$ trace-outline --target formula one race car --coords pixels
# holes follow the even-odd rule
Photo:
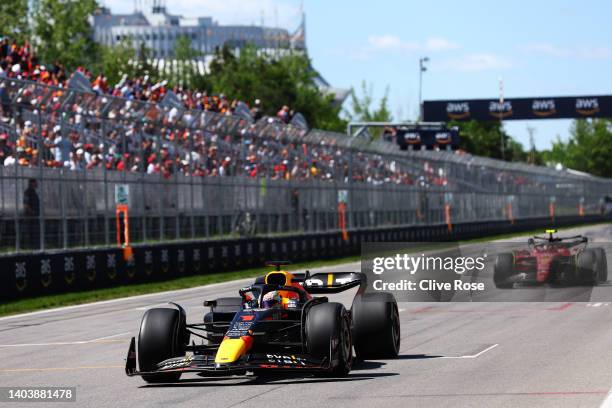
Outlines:
[[[171,302],[172,308],[155,308],[147,310],[143,317],[137,342],[132,338],[126,362],[126,372],[128,376],[140,375],[147,383],[176,382],[183,372],[196,372],[202,376],[216,375],[220,373],[261,375],[274,371],[310,372],[337,377],[348,375],[354,359],[353,348],[358,358],[395,358],[400,349],[400,323],[396,300],[391,293],[364,293],[366,286],[366,276],[361,273],[341,272],[309,274],[294,274],[280,269],[287,262],[273,262],[277,269],[257,279],[253,284],[239,290],[240,297],[224,298],[203,302],[209,309],[201,323],[187,324],[185,310],[180,306]],[[327,297],[313,297],[314,294],[338,293],[358,286],[351,309],[347,311],[341,303],[329,302]],[[199,344],[189,343],[191,336],[200,339]]]
[[[608,277],[606,253],[604,249],[599,247],[587,248],[588,238],[580,235],[569,237],[555,237],[556,229],[545,230],[549,237],[534,236],[528,240],[528,248],[516,250],[510,253],[501,253],[497,255],[494,267],[494,282],[497,288],[512,288],[515,283],[540,284],[547,283],[555,285],[595,285],[607,281]]]

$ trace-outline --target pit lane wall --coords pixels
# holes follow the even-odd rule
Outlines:
[[[499,234],[604,221],[604,217],[596,215],[558,217],[554,221],[547,217],[516,220],[513,224],[507,221],[457,224],[452,226],[452,230],[445,224],[429,226],[419,226],[373,229],[362,229],[349,231],[348,240],[344,240],[340,231],[311,234],[290,235],[279,237],[258,237],[247,239],[229,239],[133,246],[134,255],[131,261],[124,261],[122,250],[118,248],[84,249],[15,254],[0,256],[0,302],[52,294],[89,290],[172,279],[184,276],[222,272],[263,266],[266,260],[283,259],[300,262],[359,255],[363,242],[430,242],[468,239]]]

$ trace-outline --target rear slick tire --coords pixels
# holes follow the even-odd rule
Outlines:
[[[514,257],[512,253],[501,253],[497,255],[494,266],[494,283],[497,289],[509,289],[513,287],[513,283],[508,280],[512,276],[514,267]]]
[[[369,293],[356,296],[352,306],[353,334],[355,351],[358,359],[377,359],[396,358],[399,353],[401,341],[401,331],[398,306],[394,296],[389,293],[382,292],[380,293]]]
[[[603,248],[594,248],[595,256],[596,267],[598,272],[597,275],[597,283],[606,283],[608,279],[608,270],[606,253]]]

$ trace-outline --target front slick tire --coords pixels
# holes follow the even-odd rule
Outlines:
[[[336,359],[336,364],[332,367],[330,371],[321,374],[322,376],[341,377],[347,376],[351,369],[353,359],[352,356],[352,341],[349,316],[343,304],[332,302],[315,305],[308,312],[305,323],[306,341],[308,352],[314,356],[320,358],[330,358],[330,349],[332,362]]]
[[[138,350],[137,354],[140,371],[153,371],[157,369],[157,364],[167,359],[184,355],[184,348],[182,343],[186,329],[181,327],[180,314],[178,310],[167,308],[154,308],[147,311],[143,317],[138,338]],[[175,382],[180,379],[181,372],[170,372],[168,373],[142,374],[142,378],[146,383],[162,383]]]

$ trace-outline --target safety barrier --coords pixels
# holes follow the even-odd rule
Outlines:
[[[265,261],[271,259],[288,259],[294,262],[299,262],[342,257],[359,254],[363,242],[423,242],[457,240],[550,227],[552,221],[547,217],[540,218],[518,219],[511,223],[504,221],[453,224],[452,230],[445,224],[399,228],[363,229],[348,231],[346,238],[342,232],[327,232],[277,237],[257,237],[245,239],[212,240],[192,242],[168,243],[156,245],[134,245],[132,257],[126,260],[122,248],[78,249],[62,251],[31,253],[18,253],[0,257],[0,302],[29,297],[77,291],[82,291],[140,283],[169,280],[185,276],[207,274],[263,266]],[[559,216],[554,223],[556,227],[588,222],[604,221],[603,216]]]

